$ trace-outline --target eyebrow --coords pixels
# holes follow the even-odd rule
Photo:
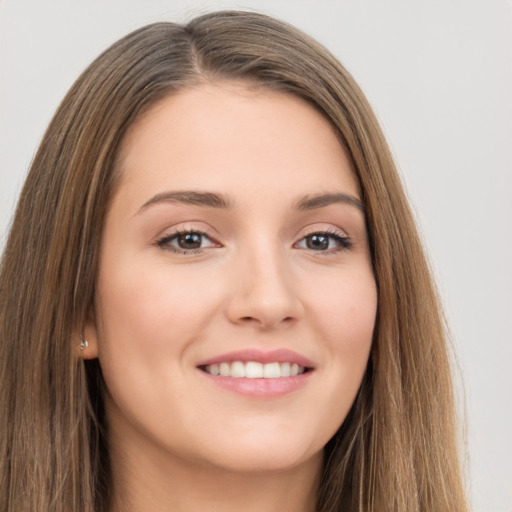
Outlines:
[[[171,192],[164,192],[156,195],[143,204],[137,213],[140,213],[152,205],[163,203],[180,204],[191,205],[214,208],[227,209],[232,208],[232,202],[226,197],[221,194],[208,192],[186,191],[175,191]]]
[[[299,200],[296,205],[296,210],[303,211],[310,210],[324,207],[338,203],[346,204],[355,207],[365,213],[365,208],[361,200],[349,194],[343,193],[329,193],[323,194],[309,195]]]
[[[229,209],[233,207],[233,201],[221,194],[210,192],[184,191],[172,191],[157,194],[143,204],[137,212],[139,214],[151,206],[162,203],[180,204],[200,206],[204,207],[222,209]],[[294,206],[297,211],[304,211],[316,209],[339,203],[353,206],[365,213],[365,209],[363,204],[357,197],[344,193],[323,193],[314,195],[308,195],[300,199]]]

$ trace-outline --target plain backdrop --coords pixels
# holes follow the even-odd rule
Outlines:
[[[459,385],[460,405],[467,408],[469,466],[468,475],[475,512],[512,512],[512,216],[511,212],[512,170],[512,72],[511,3],[504,0],[454,1],[390,0],[228,1],[224,2],[99,0],[78,1],[0,0],[0,248],[4,242],[21,184],[45,128],[63,95],[84,67],[107,46],[126,33],[148,22],[163,20],[183,21],[213,9],[225,7],[256,10],[274,15],[300,27],[326,45],[356,77],[378,114],[399,166],[425,238],[451,324],[463,387]]]

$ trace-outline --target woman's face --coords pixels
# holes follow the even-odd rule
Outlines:
[[[89,344],[85,357],[99,357],[107,388],[106,407],[111,441],[142,458],[153,456],[238,471],[282,470],[321,460],[322,448],[342,423],[356,395],[367,364],[376,314],[376,291],[359,188],[349,160],[328,122],[302,99],[286,94],[225,82],[191,88],[162,100],[131,127],[122,145],[118,166],[122,177],[106,217],[101,248],[94,318],[85,329]]]

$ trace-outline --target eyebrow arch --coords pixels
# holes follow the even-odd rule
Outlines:
[[[302,211],[320,208],[328,206],[332,204],[341,203],[356,207],[364,213],[365,212],[365,208],[361,200],[351,195],[343,193],[329,193],[323,194],[309,195],[301,199],[296,205],[296,210]]]
[[[228,198],[221,194],[210,192],[184,191],[173,191],[160,193],[154,196],[143,204],[138,211],[137,214],[141,213],[149,207],[153,205],[162,203],[181,204],[223,209],[231,209],[234,203]],[[327,193],[325,194],[308,195],[302,198],[296,203],[295,208],[300,211],[305,211],[324,207],[338,203],[346,204],[355,207],[364,213],[365,209],[363,203],[357,198],[351,195],[343,193]]]
[[[165,192],[157,194],[142,205],[137,214],[139,214],[149,207],[156,204],[165,203],[183,204],[200,206],[212,208],[228,209],[232,207],[232,202],[227,198],[220,194],[209,192],[185,191],[174,191],[172,192]]]

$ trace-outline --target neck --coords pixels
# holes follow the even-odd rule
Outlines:
[[[212,466],[192,464],[179,460],[169,460],[164,463],[145,457],[134,459],[128,454],[124,453],[122,458],[116,458],[113,452],[112,462],[113,476],[113,488],[111,512],[141,512],[149,510],[153,512],[196,512],[213,509],[217,512],[231,512],[243,510],[247,512],[311,512],[315,510],[322,463],[321,454],[297,467],[289,470],[270,472],[239,473]]]

